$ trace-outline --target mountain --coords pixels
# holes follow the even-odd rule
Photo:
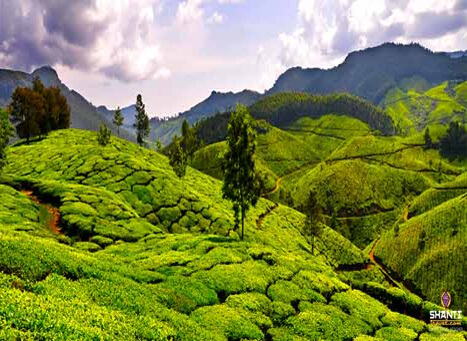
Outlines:
[[[257,92],[249,90],[243,90],[243,91],[236,93],[231,92],[225,93],[213,91],[209,97],[189,110],[179,114],[177,117],[166,120],[163,120],[155,118],[151,119],[151,135],[152,139],[160,138],[164,145],[170,143],[173,135],[176,134],[180,135],[181,127],[185,118],[191,125],[203,119],[213,116],[217,113],[225,112],[235,107],[237,103],[243,104],[248,106],[251,105],[261,98],[261,94]]]
[[[130,105],[130,106],[122,108],[121,109],[122,114],[124,118],[123,124],[123,128],[128,131],[130,132],[134,132],[134,129],[133,124],[135,123],[136,105]],[[113,116],[115,111],[115,109],[109,109],[105,106],[100,106],[98,107],[97,108],[98,112],[108,120],[111,121],[113,120]]]
[[[55,86],[59,87],[61,92],[66,98],[70,107],[71,115],[71,127],[89,130],[98,130],[100,124],[107,124],[114,133],[116,133],[116,129],[93,105],[80,94],[74,90],[70,90],[65,84],[61,82],[57,73],[54,69],[48,66],[44,66],[36,70],[29,74],[24,72],[4,69],[0,69],[0,106],[5,106],[9,103],[11,95],[16,87],[21,86],[31,86],[34,78],[39,77],[46,87]],[[121,131],[121,136],[126,138],[132,140],[132,136],[127,131]]]
[[[281,75],[270,90],[266,92],[266,95],[287,91],[297,91],[323,94],[337,92],[347,92],[364,98],[378,105],[390,88],[399,86],[414,77],[422,78],[428,85],[433,86],[447,80],[467,80],[467,58],[451,58],[459,54],[452,55],[445,53],[435,53],[417,44],[404,45],[391,43],[387,43],[376,47],[350,53],[342,64],[327,70],[315,68],[309,69],[304,69],[300,67],[291,68]]]
[[[460,58],[467,57],[467,50],[463,51],[459,51],[449,52],[448,54],[451,58],[455,59]]]

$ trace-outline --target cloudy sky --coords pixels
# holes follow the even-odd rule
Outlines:
[[[293,66],[329,68],[342,62],[348,52],[389,41],[404,42],[418,42],[435,51],[467,50],[467,0],[130,0],[0,0],[0,68],[11,68],[28,71],[43,65],[52,65],[66,84],[79,92],[96,105],[104,104],[111,108],[128,105],[134,102],[137,94],[141,93],[151,116],[171,115],[187,109],[208,96],[212,90],[223,91],[239,91],[246,88],[262,91],[271,87],[279,74]]]

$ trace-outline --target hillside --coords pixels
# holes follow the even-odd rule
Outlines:
[[[350,53],[342,64],[328,70],[318,69],[305,69],[298,67],[290,69],[280,76],[273,86],[266,94],[270,94],[291,91],[307,92],[317,94],[325,94],[339,92],[347,92],[369,100],[377,105],[391,88],[398,87],[414,77],[418,77],[430,86],[434,86],[447,80],[467,80],[467,57],[452,58],[448,53],[434,53],[417,44],[405,45],[387,43],[382,45]]]
[[[412,88],[405,91],[399,88],[394,88],[390,90],[382,101],[381,105],[384,109],[393,119],[398,130],[403,134],[407,135],[421,131],[428,127],[433,134],[434,140],[438,140],[441,134],[445,132],[447,124],[452,121],[458,121],[464,124],[467,122],[467,82],[462,82],[446,81],[432,88],[421,90],[417,90]]]
[[[97,109],[81,95],[77,92],[68,88],[59,78],[55,70],[48,66],[37,69],[30,74],[19,71],[0,69],[0,107],[4,107],[9,104],[11,95],[16,87],[20,86],[25,87],[31,87],[33,80],[37,75],[46,87],[53,86],[57,86],[65,97],[70,107],[71,117],[71,127],[76,128],[90,130],[98,130],[100,124],[105,124],[116,134],[116,129],[105,116],[101,115]],[[130,140],[135,140],[128,132],[121,130],[121,136]]]
[[[392,230],[383,235],[375,251],[375,256],[379,257],[389,269],[400,276],[403,280],[433,301],[439,296],[439,288],[449,288],[450,293],[455,299],[452,303],[453,308],[467,310],[466,278],[467,270],[466,263],[463,259],[467,250],[466,238],[467,234],[467,208],[466,187],[462,190],[458,186],[456,190],[450,190],[445,186],[435,188],[430,191],[431,195],[423,195],[413,204],[418,206],[422,203],[426,205],[435,206],[424,212],[411,216],[409,220],[399,224]],[[442,200],[438,195],[444,196]]]
[[[463,335],[425,324],[428,311],[437,307],[397,288],[392,288],[377,267],[364,269],[370,260],[347,240],[327,227],[317,245],[319,253],[312,256],[307,240],[301,234],[304,218],[301,213],[263,199],[248,215],[245,241],[239,241],[234,230],[230,204],[222,199],[220,182],[190,168],[185,179],[181,182],[171,170],[165,157],[115,137],[107,147],[99,147],[95,133],[71,129],[53,132],[44,140],[29,145],[14,145],[8,149],[8,165],[4,170],[0,187],[0,296],[3,303],[0,307],[0,339],[58,339],[197,340],[316,340],[320,339],[355,340],[379,339],[463,340]],[[353,271],[336,271],[349,266],[357,268]]]
[[[369,102],[348,94],[336,94],[321,96],[303,93],[286,92],[265,97],[250,106],[249,110],[252,117],[258,120],[264,120],[270,124],[283,129],[289,129],[299,119],[304,117],[313,118],[319,118],[326,115],[332,114],[354,118],[368,124],[372,130],[376,130],[378,134],[391,135],[397,132],[395,128],[393,118],[378,107]],[[225,139],[230,113],[227,112],[205,119],[198,124],[197,129],[198,138],[208,144],[221,141]]]

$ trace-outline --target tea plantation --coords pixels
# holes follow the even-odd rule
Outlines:
[[[466,335],[426,324],[427,312],[437,306],[390,284],[377,266],[372,265],[368,255],[331,228],[325,228],[313,256],[307,238],[303,237],[304,215],[288,207],[263,199],[248,214],[245,241],[240,241],[234,227],[231,204],[222,199],[221,182],[190,168],[182,181],[176,177],[164,156],[114,137],[107,147],[98,146],[96,133],[77,130],[55,131],[42,141],[8,147],[8,162],[0,181],[0,340],[425,340],[465,340]],[[413,176],[417,191],[428,190],[428,181]],[[435,211],[444,214],[453,206],[448,201]],[[384,258],[384,238],[376,252]],[[376,198],[374,202],[383,205],[385,198]],[[431,247],[428,242],[425,246],[427,258]],[[56,211],[60,214],[58,222],[54,221]],[[396,172],[389,175],[395,179],[399,178]]]

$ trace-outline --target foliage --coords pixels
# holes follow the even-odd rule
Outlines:
[[[318,118],[327,114],[345,115],[356,118],[369,124],[372,129],[378,130],[385,134],[393,134],[395,131],[391,117],[385,114],[382,110],[370,103],[357,97],[347,94],[337,94],[321,96],[303,93],[280,93],[265,97],[254,104],[250,107],[250,111],[253,118],[258,119],[263,119],[275,126],[281,128],[286,128],[302,117],[307,117]],[[228,120],[230,113],[224,113],[206,119],[200,122],[197,127],[198,139],[205,141],[208,144],[225,139],[227,130]]]
[[[109,128],[105,125],[100,125],[99,128],[98,137],[98,141],[99,145],[104,146],[108,145],[110,142],[111,136],[111,132]]]
[[[255,165],[254,156],[256,147],[255,134],[251,127],[249,112],[247,108],[241,105],[237,105],[237,110],[232,115],[228,126],[227,151],[224,156],[223,168],[224,172],[224,183],[223,188],[224,198],[227,198],[233,202],[236,224],[238,225],[241,214],[242,230],[241,238],[244,239],[244,224],[245,216],[250,206],[255,206],[259,197],[259,193],[257,179],[255,171]]]
[[[134,127],[137,132],[137,143],[141,146],[145,146],[145,139],[149,136],[150,130],[149,122],[149,118],[145,110],[145,106],[142,100],[142,96],[138,93],[136,103],[136,110]]]
[[[45,88],[38,77],[33,80],[33,89],[27,88],[17,87],[13,93],[11,99],[10,110],[12,119],[16,126],[16,130],[19,137],[26,138],[28,143],[30,138],[39,135],[45,134],[52,130],[69,128],[70,124],[70,110],[66,99],[60,92],[59,87],[53,87]]]
[[[467,132],[464,126],[457,122],[451,122],[448,129],[447,134],[441,139],[440,143],[440,147],[443,154],[449,157],[454,157],[467,158]]]
[[[193,128],[190,128],[188,123],[185,118],[183,122],[182,127],[182,135],[181,146],[185,154],[189,157],[191,161],[196,150],[197,146],[196,136]]]
[[[120,107],[117,107],[117,108],[114,113],[113,120],[114,121],[112,121],[115,126],[117,126],[117,132],[119,136],[120,134],[120,126],[122,126],[123,125],[124,117],[122,114]]]
[[[187,155],[181,146],[178,138],[175,134],[172,144],[169,156],[170,164],[173,169],[175,173],[179,178],[183,178],[186,174],[187,160]]]
[[[320,237],[323,231],[320,219],[321,218],[322,210],[317,200],[316,195],[313,191],[310,191],[307,199],[301,210],[305,214],[307,218],[305,224],[304,233],[311,238],[312,252],[314,255],[315,239]]]

